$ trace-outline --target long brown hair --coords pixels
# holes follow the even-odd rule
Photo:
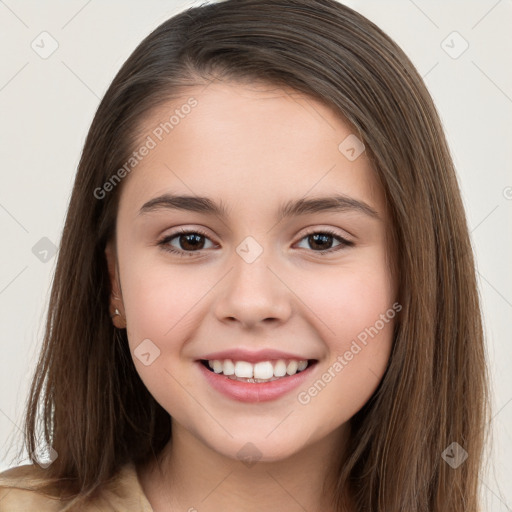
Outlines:
[[[149,393],[138,375],[130,355],[125,330],[116,330],[109,315],[110,280],[104,252],[107,241],[113,238],[121,184],[100,198],[94,195],[126,162],[139,141],[141,121],[156,107],[169,100],[187,85],[207,84],[209,80],[260,81],[287,86],[324,102],[351,123],[366,147],[366,152],[384,189],[392,217],[401,310],[387,371],[373,396],[353,418],[347,458],[340,462],[332,508],[343,511],[345,485],[351,484],[357,511],[464,512],[479,510],[478,487],[487,430],[488,383],[481,316],[471,244],[454,168],[436,109],[422,79],[402,50],[372,22],[335,0],[229,0],[191,8],[164,22],[142,41],[118,73],[101,101],[89,131],[77,172],[59,250],[42,350],[32,384],[25,419],[25,445],[33,463],[38,446],[37,419],[42,418],[43,440],[59,454],[47,469],[48,479],[68,483],[70,493],[83,500],[129,461],[142,462],[158,454],[171,437],[171,418]],[[470,456],[455,470],[441,456],[456,441]]]

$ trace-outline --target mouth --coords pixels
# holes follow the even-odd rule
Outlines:
[[[223,376],[231,380],[247,383],[256,384],[262,384],[280,380],[285,380],[309,369],[319,362],[315,359],[281,359],[260,361],[255,363],[241,360],[237,361],[230,359],[223,359],[207,360],[201,359],[199,361],[209,372]]]

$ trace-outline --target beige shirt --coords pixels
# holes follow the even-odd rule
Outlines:
[[[141,486],[134,463],[128,463],[120,469],[113,479],[104,485],[96,498],[85,506],[78,507],[68,506],[66,501],[62,501],[39,492],[33,489],[44,480],[44,469],[33,464],[18,466],[0,473],[0,512],[102,512],[106,511],[113,512],[154,512]]]

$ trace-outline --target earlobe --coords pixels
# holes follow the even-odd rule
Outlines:
[[[120,283],[117,262],[116,251],[114,243],[111,240],[106,243],[105,254],[109,275],[111,295],[110,296],[109,313],[113,323],[118,329],[126,328],[126,321],[125,317]]]

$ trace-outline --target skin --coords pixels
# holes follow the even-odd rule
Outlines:
[[[395,302],[396,286],[387,258],[393,253],[386,236],[391,228],[384,196],[365,152],[351,162],[337,148],[354,129],[324,104],[292,90],[265,85],[213,82],[206,88],[197,86],[184,90],[183,97],[163,105],[145,121],[142,139],[193,95],[199,104],[138,164],[122,184],[117,221],[117,239],[105,248],[113,290],[111,308],[121,311],[113,320],[117,327],[126,327],[134,364],[147,389],[172,417],[172,439],[159,458],[161,472],[153,460],[137,468],[141,484],[155,511],[216,511],[221,510],[266,511],[332,510],[321,484],[331,485],[350,430],[350,418],[367,402],[382,378],[391,352],[393,320],[389,321],[307,405],[299,402],[296,395],[312,386],[351,345],[356,336],[376,322]],[[274,348],[319,360],[305,384],[275,401],[243,404],[213,390],[198,370],[196,360],[209,353],[236,347],[253,349]],[[378,213],[379,219],[354,211],[311,213],[276,222],[276,210],[283,201],[331,195],[334,191],[367,203]],[[139,216],[139,209],[147,201],[166,192],[207,196],[228,206],[229,216],[225,221],[214,215],[164,209]],[[202,249],[196,251],[179,235],[167,244],[193,255],[182,257],[164,251],[156,242],[180,228],[205,230]],[[235,249],[249,235],[261,245],[263,253],[251,264],[240,257]],[[320,232],[327,227],[355,244],[334,252],[341,242],[334,237],[316,247],[306,235]],[[147,367],[132,352],[147,338],[160,349],[160,355]],[[248,468],[236,455],[248,441],[256,447],[261,458]],[[330,253],[319,255],[321,249],[331,249]]]

